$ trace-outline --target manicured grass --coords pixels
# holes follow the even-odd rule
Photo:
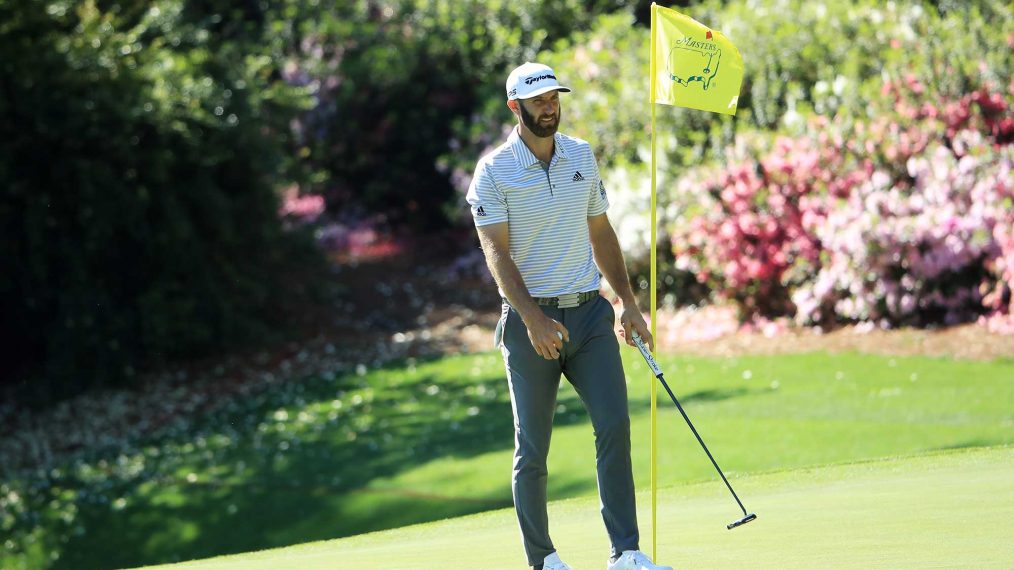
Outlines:
[[[10,546],[0,552],[0,567],[107,568],[208,557],[334,538],[507,507],[511,504],[512,417],[499,354],[486,353],[308,378],[234,404],[196,425],[182,426],[124,452],[83,458],[56,470],[3,482],[6,490],[16,492],[18,504],[0,504]],[[849,354],[805,354],[788,356],[721,359],[660,357],[667,379],[737,490],[744,474],[825,465],[951,449],[1014,443],[1014,363],[921,358],[896,358]],[[550,460],[550,499],[595,495],[593,436],[578,397],[565,381],[560,397]],[[659,486],[666,487],[700,481],[716,492],[725,492],[713,469],[665,393],[659,389]],[[635,475],[639,490],[648,490],[649,373],[635,350],[624,349],[631,401]]]
[[[731,499],[709,482],[664,488],[659,497],[657,559],[680,568],[894,568],[1009,568],[1014,555],[1008,524],[1014,512],[1014,449],[1008,447],[949,452],[823,468],[786,471],[741,477],[736,484],[759,519],[729,532],[723,524],[741,516]],[[385,567],[405,570],[444,568],[453,557],[454,567],[494,569],[525,567],[512,509],[337,540],[171,566],[172,570],[203,570],[300,568],[304,570],[365,567]],[[552,502],[550,509],[556,548],[574,568],[603,567],[608,546],[594,497]],[[642,508],[643,548],[650,551],[648,512]]]
[[[848,354],[811,354],[779,357],[750,357],[722,360],[693,358],[661,359],[668,381],[726,474],[851,462],[863,459],[1014,442],[1014,367],[1009,363],[987,363],[920,358],[895,358]],[[447,456],[391,477],[373,480],[368,488],[378,491],[408,489],[418,493],[459,497],[501,496],[510,501],[509,472],[512,450],[508,448],[469,457]],[[550,497],[559,498],[595,493],[593,437],[575,392],[564,381],[559,412],[567,422],[555,428],[550,459]],[[663,486],[718,477],[664,390],[658,387],[659,485]],[[648,390],[652,379],[640,359],[627,359],[632,418],[633,458],[638,489],[649,486],[650,419]]]

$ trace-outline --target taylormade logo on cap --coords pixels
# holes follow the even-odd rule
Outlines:
[[[506,83],[507,100],[526,99],[534,97],[550,91],[571,92],[569,88],[560,85],[552,69],[545,65],[531,62],[527,62],[511,71]]]

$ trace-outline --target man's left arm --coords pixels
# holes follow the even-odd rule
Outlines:
[[[654,342],[649,329],[639,309],[631,287],[622,252],[615,233],[606,214],[588,216],[589,234],[595,263],[612,288],[620,298],[621,308],[620,323],[622,327],[622,336],[630,346],[634,346],[631,330],[636,331],[650,349],[654,351]]]

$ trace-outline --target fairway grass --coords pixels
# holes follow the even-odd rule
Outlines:
[[[743,515],[719,480],[671,486],[658,491],[657,550],[659,561],[681,568],[1014,568],[1014,549],[1009,522],[1014,519],[1014,447],[1002,446],[739,476],[732,481],[749,510],[758,514],[758,520],[729,532],[724,525]],[[178,570],[388,568],[409,569],[463,568],[490,569],[526,567],[512,508],[335,540],[154,568]],[[550,516],[556,548],[575,569],[604,568],[608,545],[595,497],[586,497],[550,503]],[[638,494],[643,550],[651,552],[650,497],[644,492]]]

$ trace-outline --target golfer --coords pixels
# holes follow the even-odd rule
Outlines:
[[[632,292],[618,241],[607,217],[608,199],[589,143],[557,132],[561,118],[560,93],[571,89],[561,86],[551,67],[530,62],[513,69],[506,82],[507,105],[519,121],[505,143],[479,160],[467,196],[486,260],[504,303],[494,339],[504,358],[514,417],[515,449],[512,485],[514,503],[529,566],[543,570],[570,570],[557,553],[550,537],[547,509],[547,458],[561,373],[574,386],[590,416],[595,434],[597,473],[601,512],[612,547],[608,570],[672,570],[655,564],[640,550],[630,452],[630,431],[625,378],[614,331],[615,313],[612,305],[598,294],[603,274],[622,302],[619,334],[633,347],[632,330],[653,347],[653,340]]]

